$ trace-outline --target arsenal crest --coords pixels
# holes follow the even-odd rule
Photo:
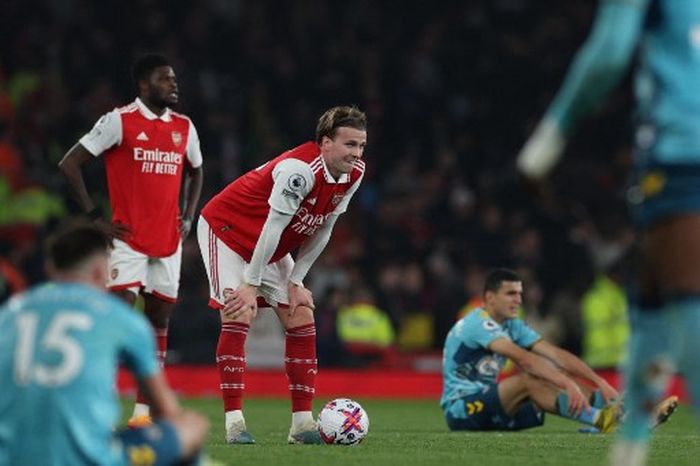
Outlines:
[[[182,142],[182,136],[180,132],[174,131],[171,134],[173,143],[177,146],[181,146],[180,145]]]
[[[119,273],[118,269],[116,268],[112,268],[111,273],[111,279],[114,280],[116,279]]]

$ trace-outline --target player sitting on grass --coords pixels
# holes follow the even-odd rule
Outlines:
[[[517,430],[543,425],[545,411],[590,425],[605,433],[614,431],[620,421],[622,410],[618,392],[576,356],[545,341],[516,315],[522,301],[523,290],[522,281],[516,272],[506,269],[495,269],[487,275],[484,288],[484,306],[473,311],[455,324],[446,338],[443,357],[443,392],[441,403],[450,430]],[[657,424],[666,421],[677,405],[677,396],[662,401],[657,408]],[[522,373],[497,382],[498,375],[509,357],[522,369]],[[577,379],[585,381],[593,385],[582,384]]]
[[[153,333],[145,317],[133,311],[122,301],[106,293],[110,240],[103,231],[91,224],[77,223],[69,225],[54,235],[47,245],[47,268],[51,281],[36,286],[0,307],[0,465],[153,465],[202,465],[201,450],[210,422],[200,414],[181,409],[158,364]],[[134,374],[153,410],[154,423],[147,427],[113,431],[119,416],[119,406],[114,389],[117,366],[121,362]]]

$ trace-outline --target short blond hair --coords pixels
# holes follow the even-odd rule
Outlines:
[[[337,128],[344,127],[349,127],[366,132],[367,120],[366,114],[360,110],[355,106],[337,106],[327,110],[319,119],[316,129],[316,142],[321,143],[323,137],[325,136],[331,139],[335,138]]]

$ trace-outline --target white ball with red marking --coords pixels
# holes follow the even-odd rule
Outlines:
[[[367,434],[369,429],[369,419],[366,412],[359,403],[353,400],[345,398],[340,398],[328,402],[322,409],[318,417],[320,434],[325,443],[330,444],[355,445],[361,442]]]

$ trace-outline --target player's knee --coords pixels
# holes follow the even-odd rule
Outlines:
[[[137,293],[129,289],[125,289],[121,290],[113,290],[112,293],[124,301],[130,306],[132,306],[135,304],[137,297]]]
[[[539,390],[541,388],[542,380],[535,377],[527,373],[521,373],[513,376],[513,377],[517,377],[520,385],[527,391],[530,392]]]
[[[234,318],[227,316],[221,310],[220,315],[222,324],[225,323],[240,323],[250,325],[253,319],[251,313],[247,312]]]
[[[312,324],[315,322],[314,317],[314,313],[312,309],[306,306],[298,306],[293,315],[289,317],[286,323],[286,328],[292,328],[305,325]]]

